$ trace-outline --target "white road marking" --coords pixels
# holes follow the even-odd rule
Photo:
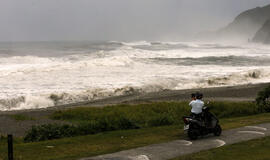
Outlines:
[[[245,126],[245,128],[257,129],[260,130],[267,131],[267,128],[255,126]]]
[[[225,145],[227,143],[225,141],[218,139],[214,140],[214,141],[218,142],[218,146],[216,147],[220,147]]]
[[[132,157],[130,158],[133,160],[151,160],[145,155],[138,155],[140,156]]]
[[[190,141],[184,140],[180,140],[180,142],[186,143],[184,145],[188,146],[192,145],[192,142]]]
[[[256,134],[264,135],[266,134],[262,132],[252,131],[238,131],[238,133],[243,133]]]

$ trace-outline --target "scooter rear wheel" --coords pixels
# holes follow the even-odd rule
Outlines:
[[[192,140],[196,140],[198,137],[198,135],[196,131],[192,130],[188,130],[188,137]]]

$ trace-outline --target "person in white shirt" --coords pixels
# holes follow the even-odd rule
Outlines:
[[[189,104],[189,106],[192,102],[196,101],[196,95],[197,94],[193,93],[191,95],[191,100]]]
[[[191,111],[192,115],[194,115],[196,117],[202,113],[202,109],[204,105],[204,102],[202,101],[203,95],[199,93],[197,93],[196,96],[196,100],[192,100],[189,104],[189,106],[193,107],[192,108]]]

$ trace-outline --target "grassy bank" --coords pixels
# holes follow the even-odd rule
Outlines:
[[[183,129],[183,123],[181,117],[189,114],[190,110],[186,102],[164,102],[160,103],[156,103],[135,105],[120,105],[101,108],[78,108],[55,112],[49,117],[58,120],[63,120],[78,126],[82,124],[96,123],[103,122],[103,127],[119,126],[122,119],[127,119],[139,128],[135,129],[124,129],[120,130],[115,127],[113,131],[105,130],[107,131],[83,136],[78,136],[53,140],[47,140],[40,142],[24,143],[22,139],[16,139],[14,146],[16,159],[25,159],[29,160],[36,159],[45,159],[43,160],[54,159],[58,160],[67,159],[73,159],[115,152],[132,148],[179,139],[184,138]],[[270,113],[259,114],[258,110],[255,104],[251,102],[217,102],[209,105],[211,109],[219,118],[223,129],[227,129],[267,122],[270,122]],[[0,159],[7,159],[6,147],[6,139],[0,139]],[[46,131],[46,134],[51,134],[50,132]]]
[[[100,133],[94,135],[80,136],[60,139],[47,141],[27,143],[23,143],[23,139],[16,139],[14,146],[15,159],[28,160],[34,160],[38,159],[43,160],[48,160],[52,159],[57,160],[68,160],[97,155],[115,152],[132,148],[149,145],[150,144],[160,143],[183,138],[185,136],[182,129],[183,125],[169,125],[171,126],[152,127],[133,130],[127,130],[115,131]],[[259,114],[251,116],[246,116],[230,118],[225,118],[221,119],[221,124],[224,129],[227,129],[250,125],[267,122],[270,122],[270,116],[269,112],[264,114]],[[7,151],[6,139],[0,139],[0,159],[7,159]]]
[[[188,155],[173,159],[174,160],[230,160],[234,159],[241,160],[269,160],[270,158],[270,154],[269,150],[270,146],[270,137],[266,137],[260,139],[252,140],[245,142],[235,144],[222,147],[205,151],[200,152],[193,154]]]
[[[10,115],[8,116],[17,121],[22,121],[33,120],[34,122],[35,118],[28,116],[20,114],[13,114],[15,115]]]
[[[190,114],[190,108],[187,102],[161,102],[157,103],[132,105],[120,105],[101,108],[78,108],[55,112],[51,117],[53,119],[66,121],[74,125],[46,125],[34,127],[25,137],[25,141],[36,141],[52,139],[82,135],[95,134],[109,131],[148,128],[161,126],[182,125],[182,116]],[[212,112],[217,115],[218,118],[228,118],[258,114],[259,112],[255,103],[249,102],[216,102],[209,104]]]
[[[72,109],[59,111],[54,113],[50,118],[57,120],[63,120],[71,122],[85,122],[103,120],[105,119],[113,122],[124,117],[135,124],[140,127],[150,127],[163,125],[173,124],[177,124],[182,123],[181,117],[185,115],[190,115],[190,109],[192,109],[188,106],[188,102],[158,102],[154,103],[147,104],[129,105],[122,105],[110,106],[102,108],[98,108],[80,107]],[[212,112],[220,118],[245,116],[257,114],[259,113],[258,108],[255,103],[251,102],[215,102],[208,104],[208,106]]]

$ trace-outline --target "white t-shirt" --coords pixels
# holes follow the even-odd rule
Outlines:
[[[191,111],[192,113],[199,114],[202,112],[202,109],[204,105],[204,102],[198,99],[197,100],[193,100],[188,104],[192,107]]]

